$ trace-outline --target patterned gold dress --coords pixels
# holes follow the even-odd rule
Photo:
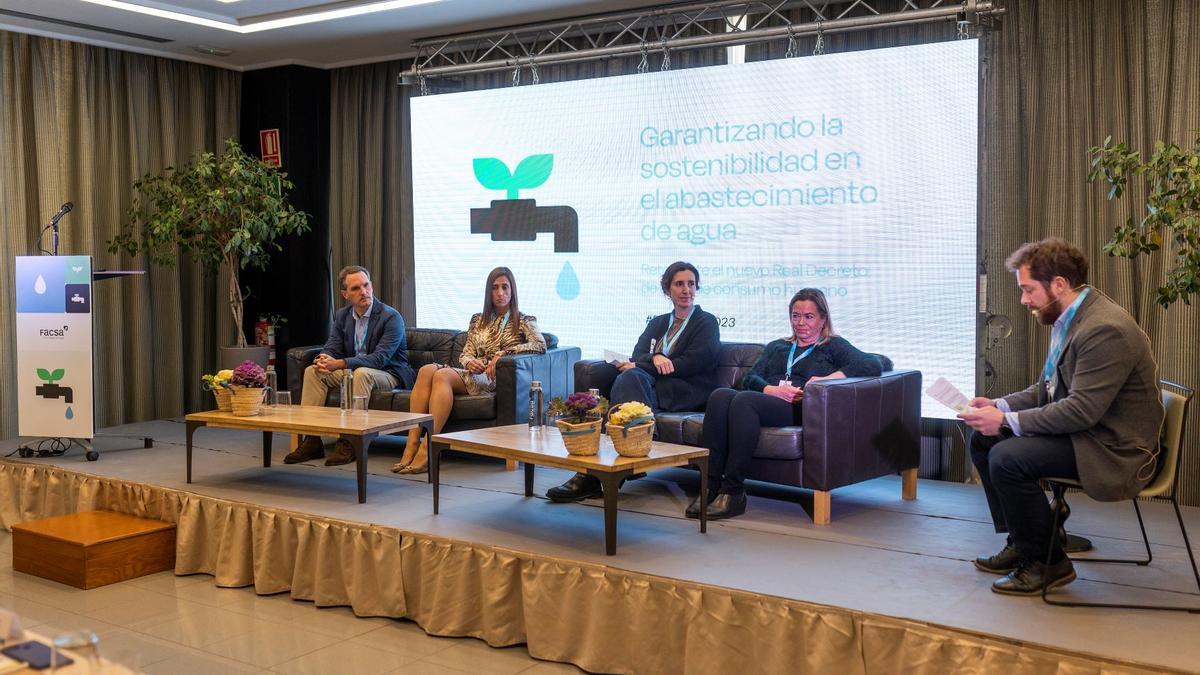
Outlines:
[[[464,367],[473,359],[489,361],[498,354],[502,356],[521,353],[544,353],[547,348],[546,342],[536,323],[536,318],[522,313],[520,317],[520,328],[516,336],[505,322],[506,315],[496,317],[485,323],[481,313],[476,313],[471,319],[464,348],[460,358],[461,368],[452,368],[458,373],[470,395],[479,395],[494,392],[495,381],[487,377],[486,373],[472,373]]]

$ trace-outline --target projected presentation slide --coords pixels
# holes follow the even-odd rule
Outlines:
[[[649,318],[672,309],[658,282],[664,268],[677,259],[691,262],[701,270],[697,304],[718,317],[723,342],[764,342],[789,335],[788,300],[799,288],[818,287],[828,296],[834,330],[865,351],[887,354],[899,369],[921,369],[926,385],[943,376],[968,395],[974,392],[976,287],[977,41],[955,42],[412,98],[412,141],[416,325],[465,329],[471,315],[483,307],[485,275],[497,265],[513,269],[522,312],[536,316],[540,327],[593,359],[608,350],[629,354]],[[926,417],[953,417],[953,412],[927,398],[922,409]]]

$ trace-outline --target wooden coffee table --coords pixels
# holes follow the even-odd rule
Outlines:
[[[187,483],[192,483],[192,452],[194,431],[203,426],[262,431],[263,437],[263,467],[270,467],[272,436],[274,432],[311,435],[334,435],[348,441],[353,449],[357,465],[358,501],[364,504],[366,500],[366,469],[369,445],[378,435],[400,432],[419,426],[424,434],[432,434],[432,415],[426,414],[373,410],[366,412],[342,412],[338,407],[292,405],[286,406],[263,407],[260,415],[245,417],[234,416],[231,412],[212,411],[188,414],[186,418]]]
[[[437,515],[439,508],[440,460],[443,444],[456,451],[524,462],[525,472],[525,497],[533,497],[534,467],[539,465],[565,469],[594,476],[599,479],[603,487],[606,553],[614,556],[616,548],[617,493],[623,479],[635,473],[656,469],[695,464],[700,468],[702,490],[708,483],[708,449],[654,441],[649,456],[641,458],[622,457],[616,453],[609,437],[605,434],[601,440],[599,454],[590,456],[571,455],[567,453],[558,429],[551,425],[534,434],[526,425],[510,425],[435,435],[430,444],[430,475],[433,486],[433,511]],[[700,532],[706,532],[707,504],[701,499]]]

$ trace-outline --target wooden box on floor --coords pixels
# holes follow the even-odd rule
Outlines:
[[[104,511],[91,511],[12,525],[13,569],[83,589],[89,589],[174,568],[176,527],[171,523]]]

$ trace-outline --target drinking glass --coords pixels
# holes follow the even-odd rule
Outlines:
[[[351,412],[366,414],[368,410],[368,395],[361,395],[355,394],[352,398]]]
[[[99,637],[93,630],[84,629],[58,635],[53,638],[51,655],[52,659],[51,670],[58,667],[58,650],[70,650],[72,655],[79,656],[86,654],[87,658],[87,664],[85,672],[92,673],[98,673],[100,669]]]
[[[275,404],[281,406],[288,406],[292,405],[292,392],[287,390],[275,392]]]

